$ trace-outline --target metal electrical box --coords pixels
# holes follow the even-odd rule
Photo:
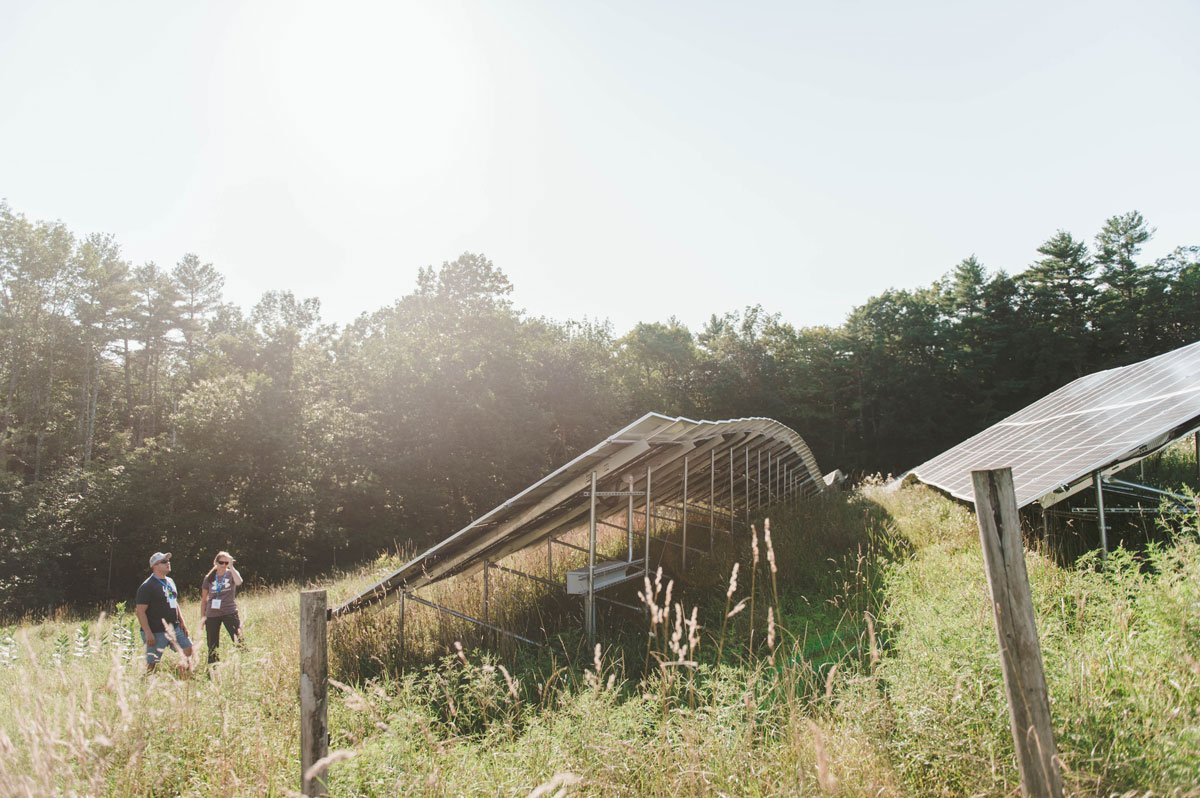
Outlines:
[[[630,561],[605,561],[595,565],[594,588],[598,591],[604,588],[626,581],[643,573],[643,560]],[[586,594],[588,590],[588,567],[567,571],[567,594],[579,595]]]

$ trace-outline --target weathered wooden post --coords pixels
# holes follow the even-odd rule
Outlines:
[[[311,779],[305,776],[314,763],[326,756],[328,751],[327,695],[328,684],[327,639],[327,603],[325,590],[301,591],[300,604],[300,687],[301,733],[301,781],[302,793],[307,796],[327,796],[324,774]]]
[[[1003,676],[1010,712],[1010,724],[1020,770],[1022,795],[1026,798],[1062,797],[1063,789],[1049,711],[1048,695],[1024,557],[1021,531],[1011,468],[972,472],[976,512],[999,644]]]

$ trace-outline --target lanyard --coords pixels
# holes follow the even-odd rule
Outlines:
[[[177,598],[177,594],[171,584],[160,579],[156,576],[151,577],[162,586],[164,593],[168,598],[169,600]]]

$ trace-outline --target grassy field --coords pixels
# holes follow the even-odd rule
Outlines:
[[[760,531],[719,537],[712,557],[693,557],[686,572],[668,556],[663,579],[649,587],[652,621],[631,613],[606,615],[602,648],[590,651],[560,601],[517,579],[494,583],[493,614],[515,628],[557,631],[545,648],[484,647],[472,630],[441,621],[431,611],[409,612],[404,655],[394,645],[396,615],[389,607],[332,625],[331,749],[346,756],[329,771],[332,795],[529,795],[686,795],[1011,795],[1018,783],[975,523],[969,511],[920,487],[890,492],[870,485],[861,492],[774,510],[770,547]],[[298,783],[297,637],[298,585],[245,593],[246,647],[183,679],[164,668],[144,676],[129,615],[60,619],[0,629],[0,795],[289,795]],[[1028,556],[1057,737],[1071,795],[1200,795],[1200,544],[1192,517],[1168,544],[1113,555],[1102,569],[1092,557],[1065,568],[1035,550]],[[437,600],[471,609],[480,589],[477,576],[428,592]],[[384,561],[326,586],[335,601],[366,585],[395,563]],[[183,605],[189,620],[198,615],[194,601]]]

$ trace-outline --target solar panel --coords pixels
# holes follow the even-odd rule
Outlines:
[[[1200,426],[1200,341],[1136,364],[1091,374],[1076,380],[910,471],[911,475],[964,501],[974,501],[970,471],[1008,467],[1012,468],[1018,507],[1036,502],[1047,508],[1087,486],[1094,471],[1109,473],[1125,467]]]
[[[718,421],[698,421],[650,413],[627,426],[405,564],[394,573],[331,612],[336,617],[387,599],[396,589],[413,590],[458,574],[470,573],[519,550],[542,543],[551,536],[577,527],[591,510],[590,484],[593,471],[597,476],[597,512],[603,515],[619,510],[631,491],[644,490],[646,481],[651,478],[654,503],[682,499],[685,460],[690,467],[694,498],[698,492],[694,485],[716,486],[712,502],[724,508],[743,505],[749,490],[790,490],[810,494],[822,491],[826,485],[808,446],[796,432],[773,419],[753,418]],[[763,484],[758,479],[759,458],[766,458],[772,467]],[[603,492],[623,492],[621,496],[602,496]]]

